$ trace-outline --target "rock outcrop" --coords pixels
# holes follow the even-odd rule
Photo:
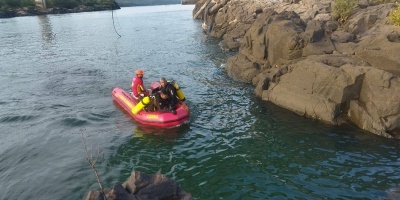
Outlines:
[[[201,0],[196,5],[193,11],[194,18],[203,20],[203,31],[211,35],[222,39],[220,46],[225,50],[238,51],[236,55],[228,59],[226,69],[229,76],[236,80],[255,84],[255,94],[264,100],[268,101],[302,115],[335,125],[345,122],[351,122],[363,129],[385,137],[400,139],[400,55],[400,27],[390,24],[387,17],[390,11],[396,6],[393,2],[375,5],[367,1],[359,1],[358,6],[351,14],[347,21],[342,24],[335,20],[332,14],[334,0],[279,0],[271,1],[255,0],[251,1],[237,0]]]
[[[105,189],[104,192],[107,200],[153,200],[157,199],[170,200],[192,200],[193,198],[190,193],[187,193],[179,188],[178,183],[174,180],[168,178],[164,175],[160,174],[149,175],[141,172],[137,172],[133,171],[128,179],[121,186],[120,184],[114,185],[112,189]],[[104,199],[101,191],[92,190],[88,194],[85,200],[102,200]]]

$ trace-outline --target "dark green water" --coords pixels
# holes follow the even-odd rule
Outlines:
[[[379,137],[359,130],[351,126],[335,127],[304,118],[254,97],[252,85],[235,82],[226,75],[223,65],[231,54],[219,51],[218,40],[207,37],[201,31],[201,23],[192,19],[193,6],[161,6],[124,8],[114,13],[116,28],[122,38],[118,37],[112,26],[111,11],[5,19],[0,19],[0,89],[0,199],[10,200],[19,199],[84,199],[89,190],[98,189],[96,178],[85,159],[85,153],[81,139],[82,133],[91,154],[100,156],[96,165],[104,187],[111,187],[126,180],[134,169],[151,174],[159,172],[177,180],[183,189],[199,199],[380,199],[386,196],[387,190],[400,186],[400,173],[399,142]],[[181,127],[167,130],[139,126],[112,103],[111,92],[114,87],[129,89],[133,72],[138,68],[145,70],[145,85],[162,77],[178,80],[185,94],[192,113],[190,122]]]

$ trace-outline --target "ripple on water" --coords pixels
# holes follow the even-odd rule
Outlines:
[[[103,113],[86,113],[81,117],[83,117],[88,120],[92,122],[101,122],[107,120],[105,119],[109,119],[113,112],[105,112]]]
[[[31,121],[40,117],[39,115],[20,115],[16,116],[5,116],[0,118],[0,122],[5,123],[13,123],[26,122]]]
[[[48,108],[55,109],[59,109],[71,107],[67,105],[58,104],[54,104],[52,105]]]
[[[89,124],[88,120],[82,119],[71,117],[68,118],[65,118],[59,121],[59,124],[67,127],[78,127],[83,126]]]
[[[85,167],[76,167],[84,164],[80,155],[83,155],[81,148],[75,148],[74,142],[70,143],[61,137],[53,138],[49,140],[45,140],[41,137],[37,137],[32,139],[26,143],[17,143],[1,154],[0,159],[1,164],[0,167],[0,180],[11,180],[6,182],[0,182],[0,186],[3,188],[7,188],[6,193],[1,194],[4,199],[15,199],[15,195],[12,191],[12,188],[18,191],[25,191],[25,193],[18,195],[18,198],[23,199],[29,199],[29,197],[34,196],[38,199],[48,199],[48,196],[54,191],[38,191],[37,189],[30,187],[25,187],[20,181],[27,181],[32,183],[39,182],[41,183],[41,188],[52,188],[56,190],[62,190],[66,188],[70,191],[81,187],[84,181],[81,180],[81,176],[88,172]],[[60,181],[73,182],[78,182],[81,184],[64,185],[56,184]],[[64,170],[71,171],[75,173],[65,174]],[[59,145],[66,143],[70,144],[67,146]],[[55,161],[54,156],[60,157]],[[21,153],[21,149],[25,149],[24,153]],[[47,176],[52,173],[52,176]]]
[[[72,67],[68,69],[57,69],[52,72],[48,72],[48,77],[43,85],[44,85],[44,89],[49,95],[62,96],[78,96],[84,93],[85,95],[92,94],[96,94],[105,89],[101,87],[103,85],[106,78],[104,71],[99,69],[89,69],[77,67]]]

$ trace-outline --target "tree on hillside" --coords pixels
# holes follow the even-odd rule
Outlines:
[[[68,9],[74,8],[80,5],[90,6],[101,5],[112,5],[114,4],[114,0],[46,0],[46,5],[48,8],[59,7],[66,8],[70,8]],[[34,0],[0,0],[0,7],[2,10],[11,8],[28,7],[33,7],[36,5]]]
[[[35,4],[34,0],[0,0],[0,8],[3,9],[13,8],[22,7],[28,7],[35,6]]]

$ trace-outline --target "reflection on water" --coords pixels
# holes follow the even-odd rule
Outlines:
[[[140,138],[144,140],[166,142],[172,142],[183,135],[189,128],[189,124],[184,124],[178,127],[166,128],[138,125],[132,132],[132,133],[136,138]]]
[[[52,25],[48,16],[44,15],[40,15],[42,16],[38,16],[39,22],[40,27],[43,41],[46,43],[50,43],[54,42],[56,34],[53,33],[52,29]]]

